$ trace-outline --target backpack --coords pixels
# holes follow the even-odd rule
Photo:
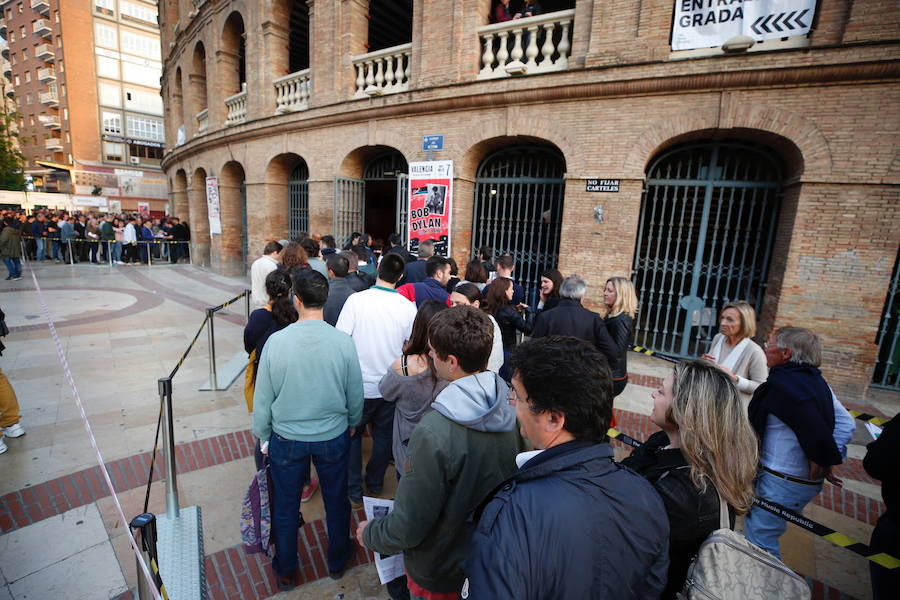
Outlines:
[[[274,545],[271,541],[271,506],[269,494],[271,481],[268,460],[261,470],[255,473],[249,487],[242,504],[240,528],[245,553],[249,554],[261,552],[270,557],[274,556]]]
[[[811,592],[805,580],[772,555],[751,543],[741,535],[730,529],[727,504],[720,494],[720,528],[712,532],[701,545],[697,555],[691,563],[683,589],[676,597],[680,600],[761,600],[773,598],[787,598],[805,600],[811,599]]]

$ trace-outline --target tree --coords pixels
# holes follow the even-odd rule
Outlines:
[[[12,125],[15,119],[15,115],[5,111],[5,102],[0,101],[0,139],[0,189],[11,190],[23,190],[25,186],[23,170],[24,157],[13,143],[17,133],[13,130]]]

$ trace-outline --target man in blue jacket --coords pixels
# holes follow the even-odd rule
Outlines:
[[[461,595],[464,599],[514,598],[520,600],[551,598],[637,599],[658,598],[667,578],[669,529],[664,504],[647,480],[615,463],[606,436],[613,409],[612,377],[603,357],[590,343],[570,337],[553,336],[530,341],[515,348],[510,360],[517,415],[522,435],[537,449],[517,455],[518,471],[497,487],[483,506],[465,566],[466,580]]]
[[[426,260],[426,280],[414,283],[407,283],[396,289],[400,294],[416,304],[418,309],[425,300],[436,300],[443,303],[448,303],[449,294],[447,286],[451,276],[451,265],[448,259],[442,256],[432,256]]]

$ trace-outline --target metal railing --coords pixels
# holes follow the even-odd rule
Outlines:
[[[104,252],[104,263],[110,267],[123,262],[114,257],[124,258],[123,253],[127,244],[120,242],[105,240],[73,239],[63,240],[59,237],[48,237],[39,238],[45,243],[44,252],[45,257],[54,253],[65,263],[71,266],[86,261],[75,261],[75,255],[81,256],[83,252],[89,256],[92,252],[89,245],[98,244],[96,256],[99,257],[100,251]],[[189,260],[189,264],[193,265],[189,241],[180,241],[160,239],[138,241],[134,245],[138,251],[138,256],[134,257],[141,263],[153,268],[155,259],[157,265],[171,262],[173,252],[176,252],[176,260],[186,256]],[[39,239],[32,236],[21,236],[22,257],[27,259],[30,253],[27,244],[28,240]],[[84,250],[84,245],[88,245],[88,250]],[[156,256],[153,252],[158,249]],[[134,262],[125,264],[139,264]]]

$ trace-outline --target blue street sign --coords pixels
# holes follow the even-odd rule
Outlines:
[[[444,142],[444,135],[423,135],[422,151],[439,151],[443,150]]]

